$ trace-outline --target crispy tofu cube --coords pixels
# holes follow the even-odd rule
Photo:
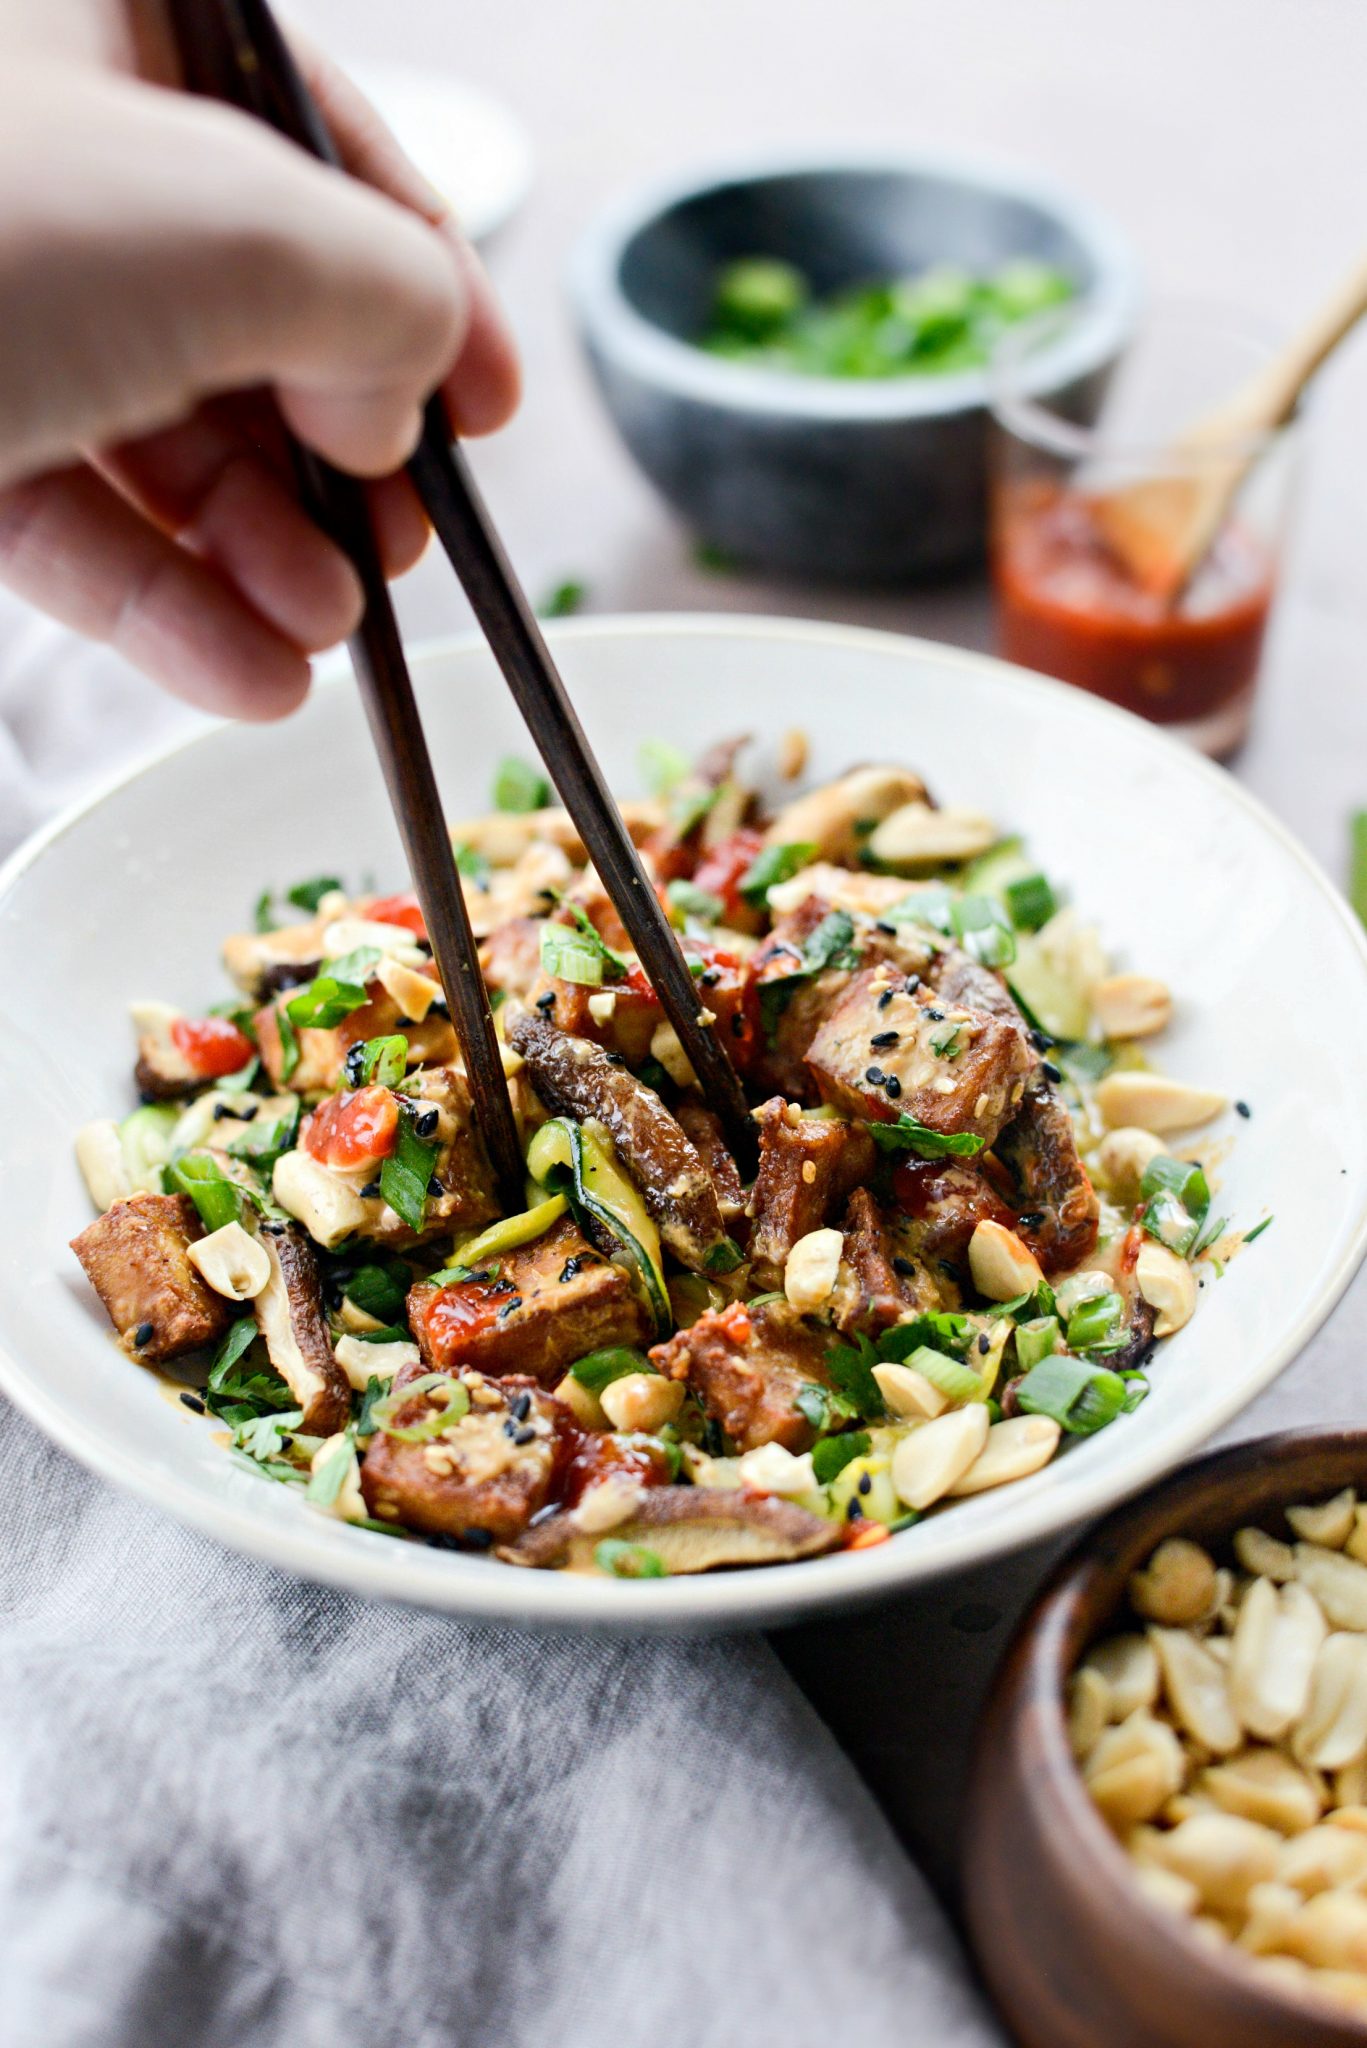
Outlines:
[[[464,1377],[470,1408],[427,1442],[403,1442],[382,1432],[372,1437],[362,1465],[361,1486],[371,1516],[429,1534],[463,1537],[476,1532],[504,1541],[520,1533],[546,1501],[561,1454],[565,1411],[526,1378],[497,1384],[472,1373]],[[395,1411],[392,1428],[410,1428],[423,1422],[447,1402],[445,1388],[419,1392]]]
[[[818,1030],[806,1057],[824,1098],[848,1114],[874,1121],[894,1121],[903,1113],[939,1133],[973,1133],[989,1146],[1017,1106],[1037,1059],[1022,1028],[1009,1020],[947,1000],[884,964],[867,969],[855,978]]]
[[[71,1246],[107,1311],[124,1347],[137,1357],[155,1364],[217,1340],[229,1325],[230,1305],[209,1287],[187,1257],[189,1244],[203,1234],[197,1213],[188,1196],[139,1193],[115,1205],[71,1241]]]
[[[445,1372],[467,1366],[491,1376],[527,1375],[544,1385],[552,1385],[575,1360],[606,1345],[635,1345],[648,1334],[646,1313],[625,1270],[600,1258],[570,1218],[564,1216],[545,1236],[502,1257],[495,1280],[462,1282],[438,1287],[424,1280],[412,1288],[407,1299],[410,1323],[428,1369]]]
[[[831,1336],[808,1324],[784,1300],[749,1307],[736,1303],[718,1311],[710,1311],[649,1354],[661,1372],[688,1383],[729,1439],[743,1452],[774,1441],[796,1454],[808,1449],[817,1431],[795,1403],[802,1387],[830,1385],[824,1362]]]
[[[843,1120],[804,1115],[778,1096],[754,1112],[760,1128],[759,1164],[751,1199],[753,1222],[750,1244],[751,1270],[759,1286],[766,1289],[780,1286],[788,1253],[803,1236],[830,1223],[853,1189],[868,1179],[875,1166],[876,1148],[863,1127]]]

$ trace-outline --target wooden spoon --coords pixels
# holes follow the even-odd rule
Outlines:
[[[1287,422],[1308,382],[1326,358],[1367,311],[1367,262],[1365,258],[1300,332],[1223,406],[1198,420],[1170,448],[1173,474],[1155,476],[1091,500],[1091,512],[1106,541],[1137,583],[1170,604],[1177,600],[1215,541],[1234,498],[1257,457],[1259,438]]]

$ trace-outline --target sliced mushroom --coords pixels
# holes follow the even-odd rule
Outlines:
[[[171,1005],[158,1001],[142,1001],[130,1005],[130,1015],[138,1035],[134,1080],[144,1100],[174,1100],[188,1095],[204,1084],[202,1077],[197,1077],[173,1039],[172,1028],[182,1014]]]
[[[259,998],[313,978],[323,959],[322,921],[315,918],[306,923],[285,926],[263,933],[241,933],[228,936],[222,947],[223,964],[233,981],[249,995]]]
[[[713,1569],[780,1563],[822,1554],[840,1546],[840,1526],[786,1501],[771,1496],[756,1497],[728,1489],[662,1487],[645,1490],[633,1515],[613,1529],[613,1537],[643,1546],[657,1556],[670,1575],[692,1574]],[[507,1562],[536,1567],[592,1568],[598,1537],[584,1531],[570,1512],[561,1512],[532,1528],[497,1554]]]
[[[506,1041],[524,1058],[539,1096],[554,1113],[601,1120],[640,1188],[647,1209],[659,1225],[664,1241],[682,1264],[695,1271],[707,1270],[709,1257],[723,1247],[727,1234],[716,1189],[699,1153],[657,1095],[592,1041],[561,1032],[539,1015],[525,1009],[509,1017]]]
[[[301,1430],[306,1434],[329,1435],[344,1427],[350,1413],[350,1387],[345,1371],[336,1358],[324,1313],[318,1265],[312,1248],[301,1232],[282,1226],[267,1226],[259,1237],[271,1264],[270,1278],[254,1302],[254,1311],[272,1364],[286,1382],[303,1411]]]

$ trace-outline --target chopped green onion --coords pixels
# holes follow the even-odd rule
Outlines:
[[[380,1177],[382,1198],[410,1229],[417,1231],[423,1227],[431,1179],[440,1144],[425,1142],[416,1136],[412,1110],[406,1104],[401,1107],[394,1151],[382,1162]]]
[[[538,617],[550,619],[571,616],[581,610],[587,594],[586,583],[577,579],[566,579],[547,593],[537,608]]]
[[[1107,1368],[1062,1355],[1054,1355],[1045,1359],[1023,1378],[1017,1390],[1017,1401],[1022,1411],[1050,1416],[1070,1435],[1088,1435],[1110,1423],[1126,1404],[1127,1381]]]
[[[1180,1256],[1189,1256],[1202,1229],[1199,1221],[1191,1216],[1176,1198],[1161,1188],[1146,1204],[1141,1216],[1141,1225],[1146,1233]]]
[[[418,1383],[411,1383],[390,1397],[396,1406],[381,1419],[381,1410],[376,1408],[376,1419],[381,1429],[395,1441],[414,1444],[428,1442],[437,1438],[443,1430],[457,1422],[470,1411],[470,1396],[467,1387],[460,1380],[448,1379],[442,1382],[446,1390],[444,1401],[439,1404],[429,1401],[427,1413],[411,1425],[400,1428],[391,1427],[390,1415],[412,1396]]]
[[[1059,1348],[1060,1330],[1056,1317],[1040,1317],[1018,1325],[1015,1332],[1016,1352],[1018,1362],[1022,1371],[1029,1371]]]
[[[188,1195],[194,1204],[206,1233],[211,1233],[231,1222],[241,1220],[247,1198],[243,1189],[231,1180],[220,1165],[208,1153],[192,1152],[172,1161],[162,1169],[166,1193]]]
[[[342,891],[344,885],[338,878],[331,876],[321,876],[297,884],[288,890],[286,900],[291,904],[311,914],[316,914],[324,897]]]
[[[703,1259],[703,1270],[709,1274],[724,1274],[732,1271],[742,1262],[744,1255],[739,1246],[728,1236],[724,1236],[721,1240],[709,1248]]]
[[[933,1032],[930,1039],[930,1046],[932,1053],[951,1062],[961,1055],[963,1048],[959,1038],[963,1028],[963,1021],[945,1023]]]
[[[893,1122],[875,1121],[868,1124],[869,1134],[880,1149],[887,1152],[910,1151],[925,1159],[947,1157],[973,1157],[983,1149],[983,1138],[973,1133],[941,1133],[931,1129],[904,1112]]]
[[[626,1346],[611,1346],[594,1351],[575,1361],[569,1368],[570,1375],[590,1392],[598,1394],[614,1381],[629,1374],[654,1371],[644,1354]]]
[[[960,897],[952,906],[951,919],[953,932],[970,955],[986,966],[998,968],[1010,965],[1016,958],[1016,942],[1010,922],[997,899],[984,895]]]
[[[374,1412],[379,1403],[388,1398],[390,1391],[389,1380],[372,1374],[367,1380],[355,1421],[355,1430],[358,1438],[368,1437],[376,1433],[378,1426],[374,1420]]]
[[[821,1432],[829,1427],[831,1419],[831,1397],[828,1389],[814,1383],[807,1383],[799,1388],[794,1398],[793,1406],[816,1431]]]
[[[260,1059],[254,1055],[242,1068],[231,1074],[218,1079],[214,1085],[219,1093],[233,1094],[246,1093],[252,1086],[260,1070]]]
[[[691,764],[688,756],[674,744],[658,739],[645,739],[638,748],[638,763],[641,776],[650,792],[657,797],[664,797],[676,788],[689,774]]]
[[[253,928],[259,933],[269,932],[275,928],[273,901],[273,892],[267,888],[260,893],[253,907]]]
[[[385,1325],[402,1321],[411,1271],[402,1261],[391,1260],[385,1265],[370,1263],[360,1266],[345,1279],[343,1294],[358,1310]]]
[[[281,1076],[283,1083],[290,1080],[298,1066],[301,1054],[300,1042],[294,1025],[285,1007],[276,1011],[276,1018],[281,1050]]]
[[[331,1029],[368,1002],[366,982],[373,967],[379,963],[381,955],[377,947],[361,947],[336,960],[325,963],[323,972],[291,995],[284,1007],[284,1013],[295,1027]]]
[[[601,937],[580,905],[567,905],[575,921],[574,927],[548,922],[541,927],[540,964],[548,975],[580,986],[601,987],[605,980],[621,980],[627,973],[627,964]]]
[[[1253,1229],[1245,1233],[1242,1240],[1244,1245],[1250,1244],[1263,1234],[1271,1225],[1274,1219],[1271,1214],[1258,1223]]]
[[[354,1453],[354,1440],[352,1431],[349,1427],[342,1439],[313,1471],[306,1488],[305,1498],[318,1506],[330,1506],[337,1500],[349,1471]]]
[[[226,1149],[230,1156],[245,1161],[264,1175],[268,1175],[279,1157],[293,1147],[296,1141],[299,1121],[299,1106],[296,1102],[293,1107],[276,1120],[264,1124],[259,1118],[238,1136],[229,1141]]]
[[[979,1374],[940,1351],[924,1345],[915,1349],[905,1361],[909,1368],[918,1372],[950,1401],[965,1402],[981,1397],[984,1384]]]
[[[722,269],[715,282],[714,316],[722,328],[753,340],[764,340],[778,331],[807,304],[811,291],[805,273],[791,264],[778,258],[753,257],[734,260]]]
[[[535,768],[515,757],[505,757],[500,763],[495,775],[492,791],[492,801],[497,810],[513,813],[530,813],[547,807],[551,800],[550,786],[545,776]]]
[[[867,1432],[861,1431],[823,1438],[815,1447],[812,1454],[813,1471],[818,1484],[825,1485],[833,1481],[847,1465],[868,1452],[871,1440]]]
[[[1033,873],[1005,883],[1002,892],[1005,907],[1014,925],[1020,930],[1037,931],[1056,914],[1059,906],[1051,884],[1042,873]]]
[[[709,924],[719,923],[724,913],[724,904],[720,898],[689,880],[678,878],[668,884],[666,893],[671,906],[686,918],[691,916]]]
[[[767,847],[761,850],[739,881],[739,890],[747,902],[760,909],[766,907],[769,889],[789,879],[813,861],[818,849],[814,843],[795,842]]]
[[[1111,1342],[1124,1307],[1121,1295],[1108,1291],[1080,1302],[1072,1311],[1067,1324],[1067,1340],[1069,1348],[1074,1351],[1093,1349]]]
[[[931,884],[911,892],[882,914],[885,920],[894,924],[912,923],[948,936],[953,928],[953,917],[956,899],[944,884]]]
[[[599,1569],[612,1576],[631,1579],[664,1577],[668,1575],[667,1568],[658,1554],[649,1548],[620,1539],[609,1538],[600,1541],[595,1548],[594,1559]]]

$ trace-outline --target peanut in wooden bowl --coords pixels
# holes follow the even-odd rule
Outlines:
[[[979,1734],[966,1828],[965,1906],[976,1956],[996,2002],[1022,2048],[1365,2048],[1367,2027],[1348,2012],[1262,1975],[1236,1951],[1210,1945],[1142,1893],[1127,1857],[1090,1799],[1071,1751],[1066,1722],[1066,1682],[1088,1648],[1112,1629],[1125,1608],[1127,1580],[1165,1537],[1185,1535],[1223,1555],[1237,1529],[1249,1523],[1286,1538],[1285,1506],[1323,1499],[1350,1485],[1367,1494],[1367,1431],[1304,1431],[1263,1438],[1206,1456],[1111,1515],[1062,1563],[1019,1631],[996,1684]]]

